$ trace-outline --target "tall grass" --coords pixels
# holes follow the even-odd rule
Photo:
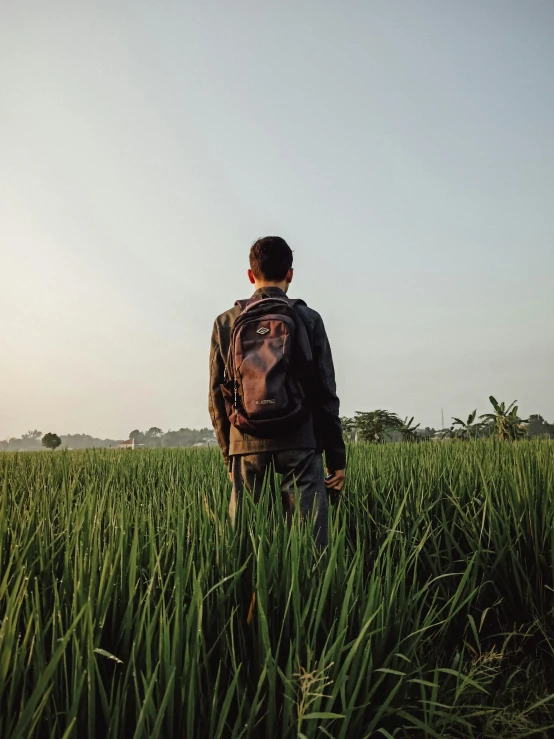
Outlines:
[[[229,482],[216,450],[101,451],[0,455],[0,737],[303,737],[552,737],[554,730],[554,444],[549,442],[465,443],[350,447],[347,495],[331,513],[331,547],[321,555],[315,546],[309,528],[296,519],[289,530],[266,496],[258,507],[246,503],[235,531],[228,521]]]

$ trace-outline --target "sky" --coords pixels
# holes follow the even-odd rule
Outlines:
[[[489,394],[554,422],[554,3],[547,0],[410,0],[235,2],[52,2],[0,0],[0,439],[33,429],[124,439],[132,429],[209,426],[207,403],[209,342],[214,317],[251,292],[246,276],[249,245],[261,235],[281,234],[294,250],[295,274],[289,295],[302,298],[323,316],[334,355],[342,416],[381,407],[437,428],[452,417],[487,411]]]

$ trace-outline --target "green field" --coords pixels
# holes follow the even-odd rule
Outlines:
[[[295,520],[289,532],[275,507],[245,505],[236,532],[227,519],[229,483],[217,450],[90,451],[0,455],[0,738],[31,737],[356,737],[554,737],[554,442],[489,442],[358,445],[350,447],[347,496],[332,512],[331,548],[321,556],[316,550],[308,527]]]

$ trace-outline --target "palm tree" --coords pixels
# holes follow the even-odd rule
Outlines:
[[[479,418],[484,420],[484,425],[489,426],[499,439],[504,440],[515,440],[526,435],[526,430],[523,425],[528,422],[528,419],[522,419],[517,415],[518,407],[515,400],[507,407],[504,402],[498,403],[493,396],[488,396],[495,412],[481,415]]]
[[[408,421],[407,416],[400,424],[397,430],[401,433],[403,441],[413,442],[417,440],[417,436],[416,431],[420,425],[419,423],[413,426],[414,417],[411,417]]]
[[[459,418],[452,417],[453,422],[453,426],[460,426],[457,430],[457,438],[464,440],[468,440],[476,437],[483,424],[480,422],[475,423],[476,413],[476,408],[468,417],[466,422],[465,422]]]

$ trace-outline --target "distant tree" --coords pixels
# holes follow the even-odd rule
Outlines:
[[[402,422],[396,414],[385,410],[379,409],[371,412],[356,412],[355,423],[362,440],[374,443],[381,443],[385,441],[388,436],[388,432],[392,430],[397,430],[401,427]]]
[[[435,436],[436,432],[434,428],[428,427],[423,428],[425,429],[421,429],[417,432],[420,437],[424,439],[429,439]]]
[[[494,396],[488,396],[495,412],[494,413],[482,414],[479,418],[484,420],[485,424],[499,440],[514,440],[526,436],[526,429],[525,425],[528,421],[520,418],[517,413],[518,411],[517,401],[513,401],[507,408],[504,402],[498,403]]]
[[[152,427],[146,432],[146,436],[153,438],[160,437],[163,433],[162,429],[161,429],[157,427]]]
[[[18,440],[19,446],[20,449],[28,451],[36,450],[40,448],[40,440],[42,436],[41,432],[37,430],[31,430],[24,434],[23,434],[20,440]]]
[[[344,416],[340,418],[341,425],[343,437],[346,441],[353,441],[355,436],[356,428],[356,419]]]
[[[54,450],[60,446],[62,442],[60,438],[57,434],[49,432],[43,436],[42,441],[42,445],[46,448]]]
[[[554,438],[554,424],[549,423],[539,414],[533,414],[529,416],[527,431],[527,435],[531,438]]]
[[[36,440],[40,440],[42,436],[43,436],[41,431],[35,430],[33,430],[28,432],[22,436],[23,439]]]
[[[134,440],[135,440],[143,435],[142,434],[138,429],[134,429],[136,430],[131,431],[129,435],[129,439]]]
[[[476,416],[476,408],[468,417],[466,422],[465,422],[459,418],[451,417],[454,423],[452,428],[458,426],[456,430],[457,438],[464,440],[468,440],[474,438],[476,438],[483,425],[480,421],[475,422]]]
[[[109,439],[101,439],[84,434],[70,434],[61,436],[63,445],[71,449],[103,448],[108,448],[117,444],[117,440]]]

